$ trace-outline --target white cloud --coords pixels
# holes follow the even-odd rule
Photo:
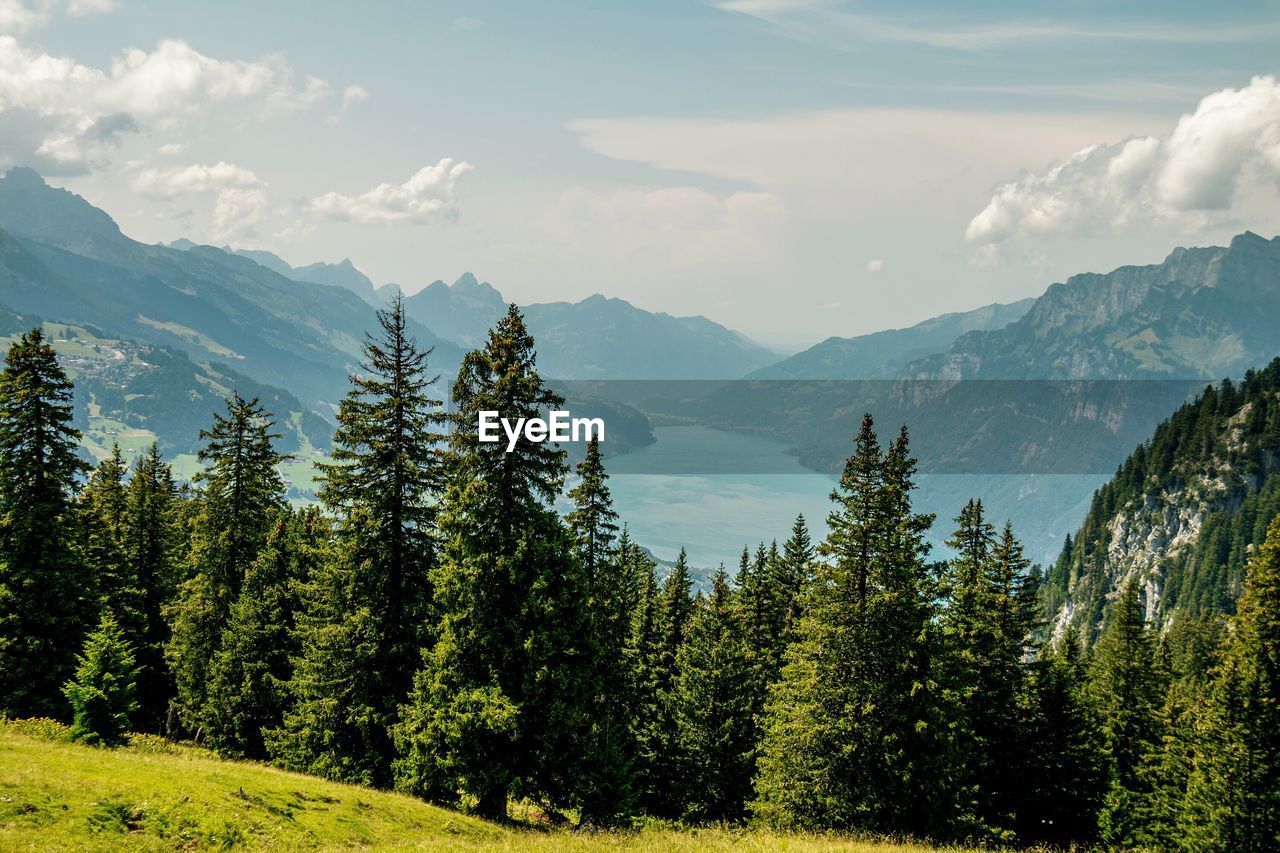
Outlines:
[[[830,0],[724,0],[712,4],[718,9],[756,19],[784,37],[844,49],[866,42],[883,42],[921,45],[939,49],[973,52],[1010,47],[1021,48],[1033,42],[1087,41],[1180,44],[1225,44],[1263,41],[1280,35],[1280,23],[1206,26],[1164,24],[1150,21],[1109,22],[1104,26],[1090,26],[1057,19],[1012,19],[987,21],[975,24],[953,25],[950,20],[937,15],[935,21],[918,15],[895,18],[858,12],[852,5]]]
[[[419,224],[439,219],[452,219],[457,213],[455,190],[458,179],[474,168],[467,162],[444,158],[434,165],[423,167],[402,184],[383,183],[358,196],[349,196],[333,191],[312,199],[307,206],[307,212],[316,218],[370,224],[406,222]]]
[[[331,94],[328,82],[311,76],[300,88],[294,84],[291,67],[279,56],[269,56],[254,62],[218,59],[202,54],[181,40],[162,40],[153,51],[129,48],[103,69],[80,64],[73,59],[30,50],[11,35],[0,36],[0,160],[31,165],[49,174],[79,174],[98,164],[125,135],[175,128],[200,115],[235,104],[246,105],[260,116],[308,108]],[[8,0],[0,0],[0,21],[5,17]]]
[[[187,144],[177,143],[167,143],[158,147],[156,152],[158,156],[165,157],[172,157],[177,156],[185,152],[187,148]]]
[[[108,13],[116,8],[115,0],[69,0],[67,7],[67,14],[74,16]]]
[[[165,203],[173,210],[186,209],[182,206],[193,197],[213,196],[212,230],[211,237],[215,240],[246,239],[255,236],[258,226],[268,215],[268,200],[265,190],[266,184],[251,170],[234,164],[219,162],[213,165],[196,164],[162,169],[146,168],[139,172],[134,181],[134,189],[147,198]]]
[[[1169,134],[1132,137],[1119,143],[1089,145],[1046,171],[1028,174],[997,189],[984,209],[971,219],[965,234],[970,241],[991,244],[1026,236],[1084,236],[1160,219],[1189,228],[1232,216],[1245,186],[1275,186],[1280,179],[1280,83],[1272,76],[1254,78],[1247,87],[1223,90],[1205,97],[1194,111],[1183,116]]]
[[[884,267],[884,263],[882,259],[876,258],[868,261],[865,268],[867,272],[874,273],[878,273],[882,271]]]
[[[357,104],[367,101],[369,97],[369,93],[360,85],[353,84],[348,86],[343,90],[342,99],[342,108],[344,111]]]

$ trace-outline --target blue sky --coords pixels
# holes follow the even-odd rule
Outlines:
[[[1175,245],[1220,242],[1243,228],[1275,234],[1280,166],[1280,89],[1272,78],[1280,20],[1276,3],[895,3],[751,0],[721,2],[211,3],[81,0],[0,0],[0,163],[27,163],[104,207],[135,237],[270,248],[295,264],[349,257],[378,283],[395,281],[410,289],[471,270],[522,303],[615,294],[651,310],[705,314],[771,344],[797,346],[1037,293],[1068,274],[1160,259]]]

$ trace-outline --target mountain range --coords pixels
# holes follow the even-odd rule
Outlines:
[[[185,250],[140,243],[125,236],[107,214],[70,192],[49,187],[33,170],[15,168],[0,180],[0,302],[13,310],[63,322],[93,325],[115,336],[181,349],[199,361],[222,361],[260,382],[288,389],[310,407],[325,408],[345,394],[348,374],[358,362],[363,335],[374,326],[374,308],[346,288],[295,281],[248,259],[202,245]],[[459,364],[463,349],[414,323],[412,330],[425,345],[435,346],[436,365],[446,371]]]
[[[676,316],[645,311],[621,299],[596,294],[576,302],[533,303],[521,306],[527,325],[537,344],[539,369],[547,377],[565,380],[600,379],[729,379],[778,360],[778,354],[721,325],[700,316]],[[404,299],[409,315],[440,335],[469,347],[481,345],[489,329],[508,307],[499,290],[466,272],[451,285],[436,281]],[[389,296],[397,286],[389,284],[377,292]]]
[[[973,331],[990,331],[1002,329],[1026,314],[1036,300],[1029,298],[1008,304],[992,304],[966,312],[942,314],[907,328],[886,330],[851,338],[831,337],[812,347],[783,360],[748,373],[748,379],[824,380],[829,379],[892,379],[913,361],[945,350],[964,334]]]
[[[1177,248],[1160,264],[1121,267],[1108,274],[1079,274],[1049,287],[1021,317],[1003,328],[965,333],[942,352],[914,361],[899,375],[911,378],[972,379],[1081,379],[1224,378],[1267,363],[1280,348],[1280,238],[1268,240],[1248,231],[1233,238],[1227,247]]]

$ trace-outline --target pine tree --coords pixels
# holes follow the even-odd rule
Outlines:
[[[1151,759],[1158,739],[1158,713],[1164,689],[1156,667],[1153,631],[1148,627],[1136,583],[1131,581],[1125,585],[1114,604],[1109,627],[1097,644],[1090,674],[1090,695],[1102,722],[1103,741],[1109,766],[1109,785],[1099,820],[1102,841],[1115,845],[1134,845],[1144,831],[1141,819],[1150,790],[1144,768]]]
[[[575,508],[565,517],[576,546],[578,558],[587,575],[592,644],[592,669],[590,729],[584,767],[580,772],[580,808],[583,823],[590,825],[614,825],[624,821],[634,809],[637,794],[635,782],[636,747],[631,728],[633,690],[632,671],[626,654],[631,631],[631,619],[636,597],[640,555],[625,528],[615,544],[618,527],[596,438],[591,440],[584,458],[575,469],[580,482],[568,495]]]
[[[661,740],[656,736],[659,723],[658,667],[659,651],[659,626],[658,617],[660,588],[653,563],[635,549],[640,571],[640,584],[631,620],[631,629],[626,651],[626,657],[632,680],[630,735],[636,750],[634,782],[640,804],[647,808],[659,795],[655,785],[664,756],[661,752]]]
[[[231,608],[241,591],[244,577],[265,544],[278,513],[284,508],[284,485],[276,466],[289,457],[274,450],[273,420],[256,399],[246,400],[235,391],[226,402],[226,416],[215,413],[212,429],[200,433],[206,443],[197,456],[206,467],[196,477],[204,485],[197,499],[199,505],[193,524],[190,558],[191,577],[180,585],[178,597],[167,613],[172,633],[165,652],[174,673],[179,715],[189,731],[202,731],[210,711],[207,702],[207,668],[219,651]]]
[[[286,510],[281,513],[265,545],[245,577],[238,599],[233,605],[220,648],[209,669],[208,744],[224,754],[260,759],[267,757],[263,733],[280,727],[289,704],[288,684],[297,650],[296,615],[300,582],[310,575],[325,537],[325,521],[316,509],[295,515]]]
[[[948,544],[958,555],[949,562],[945,582],[947,600],[941,621],[946,654],[943,681],[956,705],[954,746],[960,774],[957,781],[963,835],[984,835],[999,840],[1012,841],[1016,822],[1016,810],[1025,782],[1025,738],[1016,709],[1020,704],[1026,684],[1025,652],[1034,619],[1033,578],[1028,574],[1029,566],[1009,524],[1000,536],[985,519],[981,501],[969,500],[957,520],[958,529]]]
[[[343,521],[344,535],[315,560],[299,593],[301,604],[297,618],[297,641],[303,651],[296,660],[288,689],[290,706],[280,728],[264,731],[267,753],[282,767],[335,780],[382,787],[390,781],[385,757],[389,735],[384,717],[373,710],[378,697],[385,695],[377,665],[381,636],[378,615],[371,607],[371,584],[377,582],[371,568],[380,557],[379,524],[358,507]]]
[[[277,761],[343,780],[390,786],[395,752],[389,732],[408,696],[425,647],[436,629],[431,574],[437,558],[436,506],[444,479],[440,426],[446,417],[431,390],[437,378],[428,373],[429,350],[421,350],[410,333],[400,298],[378,313],[379,335],[366,341],[361,372],[350,376],[352,388],[339,407],[333,464],[324,465],[320,496],[330,510],[344,518],[331,564],[312,576],[312,587],[301,602],[308,612],[301,622],[303,658],[292,687],[298,704],[272,741]],[[351,670],[356,663],[368,671],[362,675]]]
[[[1018,809],[1018,836],[1023,842],[1055,845],[1088,844],[1096,840],[1098,816],[1107,786],[1107,768],[1104,760],[1102,735],[1095,711],[1085,695],[1086,681],[1085,665],[1080,654],[1080,635],[1070,628],[1042,656],[1035,669],[1026,715],[1028,720],[1027,751],[1030,759],[1023,796]]]
[[[476,427],[479,411],[496,411],[508,419],[537,417],[540,411],[563,404],[543,383],[536,369],[533,342],[514,304],[491,332],[485,347],[466,356],[451,395],[457,413],[449,441],[449,482],[442,501],[440,522],[443,550],[433,580],[441,619],[439,638],[425,659],[394,735],[401,755],[395,764],[399,788],[445,802],[457,802],[460,793],[474,799],[477,814],[504,819],[510,794],[524,795],[554,810],[574,803],[580,781],[576,777],[588,739],[591,663],[587,573],[575,553],[572,538],[551,506],[562,485],[566,468],[563,452],[552,443],[520,441],[510,453],[504,445],[480,442]]]
[[[135,610],[125,614],[122,626],[128,640],[135,650],[139,707],[135,720],[136,730],[157,733],[170,731],[167,714],[174,691],[173,681],[163,652],[169,637],[169,627],[162,614],[175,596],[178,582],[180,507],[170,467],[161,460],[157,444],[153,443],[148,451],[137,459],[127,487],[123,544],[127,575],[136,586]]]
[[[73,713],[72,737],[85,743],[113,746],[126,741],[131,716],[136,709],[135,663],[132,651],[113,616],[107,611],[103,615],[96,630],[87,637],[74,678],[63,687]]]
[[[934,832],[936,769],[930,765],[934,724],[928,685],[932,586],[923,536],[933,517],[912,512],[913,465],[905,431],[883,457],[868,414],[863,420],[855,449],[832,496],[834,506],[828,520],[829,532],[806,609],[787,652],[782,677],[769,696],[753,813],[769,825],[925,833]]]
[[[776,573],[773,584],[781,598],[787,604],[783,630],[784,643],[790,640],[803,611],[804,596],[812,580],[814,553],[809,532],[803,514],[799,514],[794,521],[791,534],[783,546],[782,559],[776,562]]]
[[[80,434],[72,425],[72,384],[58,364],[55,352],[38,327],[22,335],[9,349],[0,376],[0,534],[0,712],[23,716],[65,716],[61,687],[73,669],[86,632],[97,617],[97,596],[93,580],[74,544],[71,495],[77,478],[86,467],[75,453]]]
[[[1273,850],[1280,841],[1280,516],[1270,523],[1266,539],[1248,563],[1242,593],[1227,637],[1220,665],[1216,668],[1198,740],[1194,767],[1188,785],[1183,842],[1189,850]]]
[[[593,437],[588,443],[585,456],[575,469],[580,483],[567,494],[575,507],[565,518],[577,546],[578,555],[593,585],[597,575],[610,556],[613,542],[617,534],[617,514],[613,509],[607,482],[607,477],[600,454],[598,439]]]
[[[651,714],[641,723],[640,750],[646,758],[641,783],[641,803],[647,813],[673,818],[680,816],[684,805],[678,727],[675,716],[675,688],[678,654],[685,642],[694,610],[694,601],[686,551],[682,547],[673,566],[661,583],[653,605],[651,658],[646,675],[652,706]]]
[[[750,792],[754,767],[756,688],[751,677],[752,663],[725,572],[722,567],[713,578],[712,591],[692,618],[687,639],[677,655],[677,673],[673,693],[679,755],[685,771],[680,776],[685,799],[684,818],[698,822],[741,820]]]
[[[135,614],[139,606],[136,599],[139,593],[136,580],[129,573],[124,551],[126,497],[125,478],[128,469],[117,443],[109,455],[97,465],[79,496],[77,511],[81,553],[87,567],[96,576],[95,584],[103,606],[118,614]],[[121,621],[135,621],[134,616]]]

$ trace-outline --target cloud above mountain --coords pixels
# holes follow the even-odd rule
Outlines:
[[[215,58],[202,53],[181,39],[163,39],[151,50],[126,48],[103,69],[28,47],[12,33],[37,25],[43,12],[2,0],[0,4],[0,39],[0,160],[34,167],[49,175],[80,175],[107,162],[112,149],[131,136],[178,129],[199,117],[216,115],[227,121],[229,108],[247,110],[249,117],[259,119],[304,110],[330,98],[339,99],[327,81],[313,76],[299,81],[285,58],[274,54],[252,61]],[[340,99],[349,103],[352,88]],[[83,1],[69,8],[85,9]]]
[[[183,203],[193,198],[213,198],[212,232],[210,236],[216,240],[250,239],[256,235],[257,227],[269,214],[265,182],[249,169],[221,161],[213,165],[197,164],[164,168],[145,168],[140,171],[134,181],[134,188],[146,198],[170,204],[177,212]]]
[[[1115,143],[1088,145],[1045,171],[1029,174],[998,187],[983,210],[971,219],[965,232],[968,240],[988,246],[1020,238],[1052,236],[1088,236],[1160,220],[1190,228],[1234,216],[1244,196],[1258,188],[1273,193],[1280,178],[1280,84],[1274,76],[1259,76],[1242,88],[1221,90],[1202,99],[1195,110],[1182,116],[1168,134],[1139,136]]]
[[[474,169],[471,164],[445,157],[433,165],[425,166],[401,184],[384,182],[357,196],[328,192],[311,200],[306,208],[307,213],[316,218],[363,224],[410,223],[419,224],[442,219],[453,219],[457,214],[455,189],[459,178]]]

